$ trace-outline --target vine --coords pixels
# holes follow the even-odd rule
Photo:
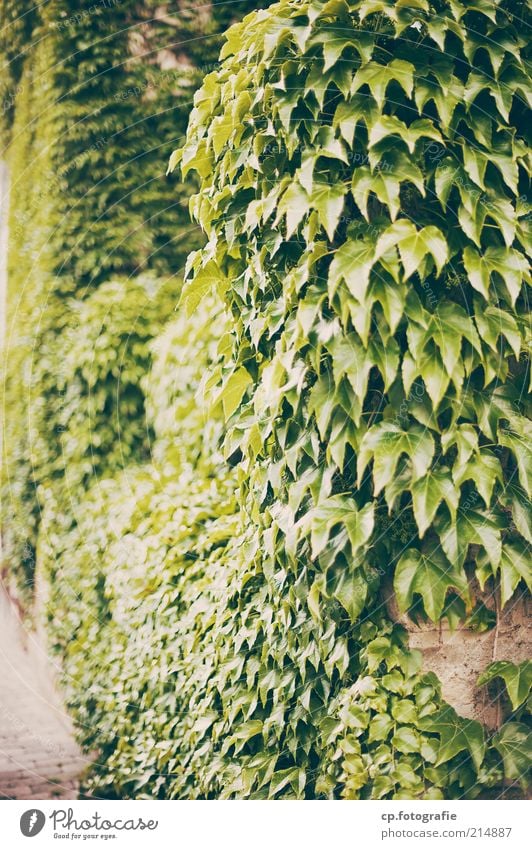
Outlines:
[[[321,759],[315,748],[319,712],[349,693],[350,675],[363,676],[360,629],[378,605],[383,578],[392,577],[399,610],[453,623],[465,620],[474,610],[471,570],[482,589],[500,583],[503,608],[530,573],[526,557],[530,534],[524,507],[529,488],[528,424],[522,403],[527,369],[527,225],[528,152],[525,142],[525,100],[530,85],[524,69],[525,42],[513,17],[525,9],[512,3],[303,2],[281,2],[230,30],[220,70],[208,76],[196,97],[185,147],[174,154],[171,164],[202,178],[191,208],[208,237],[207,249],[190,256],[183,302],[190,310],[203,293],[216,288],[232,311],[234,348],[217,377],[228,423],[226,456],[241,452],[242,505],[257,531],[255,577],[260,606],[270,614],[254,620],[253,638],[237,669],[231,696],[221,687],[223,702],[237,699],[238,675],[275,680],[273,700],[243,711],[238,721],[253,730],[253,743],[230,750],[250,769],[249,793],[309,792],[303,779]],[[434,733],[437,744],[433,757],[415,734],[411,742],[420,764],[397,787],[393,780],[394,734],[392,723],[383,730],[383,795],[432,793],[438,786],[451,796],[477,794],[499,768],[501,739],[518,732],[512,720],[487,749],[481,725],[460,718],[434,695],[424,718],[411,706],[416,729]],[[379,792],[365,777],[367,750],[353,744],[353,782],[335,777],[328,792],[354,796]],[[267,781],[252,754],[260,750],[272,756]],[[233,619],[233,641],[250,617],[249,612]],[[390,700],[389,668],[379,682]],[[407,519],[408,539],[392,530]],[[249,595],[242,584],[240,609]],[[371,721],[356,737],[371,734]],[[305,657],[314,664],[310,680]],[[461,753],[456,771],[449,762]]]

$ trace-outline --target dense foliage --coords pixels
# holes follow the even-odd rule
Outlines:
[[[5,521],[3,542],[9,552],[16,551],[17,541],[26,537],[29,531],[36,536],[44,502],[49,501],[48,522],[52,503],[60,521],[68,526],[74,519],[78,499],[90,485],[119,471],[132,462],[139,462],[149,457],[153,434],[146,421],[143,380],[151,365],[150,344],[161,330],[177,299],[175,281],[162,282],[148,276],[130,280],[123,279],[102,284],[86,300],[66,299],[41,309],[34,324],[31,357],[22,375],[10,376],[17,383],[8,389],[32,401],[27,426],[28,445],[14,440],[17,456],[28,477],[18,491],[19,479],[6,477],[6,506],[10,507],[9,521]],[[32,585],[35,564],[32,550],[27,544],[22,551],[19,576],[28,586]]]
[[[217,450],[222,422],[203,393],[202,376],[220,357],[217,344],[224,321],[217,306],[203,303],[192,323],[179,316],[156,342],[146,408],[154,415],[156,465],[125,471],[117,480],[100,483],[80,504],[78,524],[57,535],[57,512],[49,501],[41,534],[40,561],[47,577],[49,628],[62,659],[67,699],[86,749],[98,752],[86,784],[88,790],[108,796],[176,798],[357,795],[440,798],[450,792],[455,796],[473,779],[471,763],[479,766],[486,748],[480,723],[461,719],[442,702],[434,675],[420,675],[421,655],[407,651],[405,633],[377,610],[368,611],[364,621],[353,629],[337,604],[333,652],[324,655],[324,668],[311,638],[298,662],[308,686],[292,693],[293,705],[280,703],[276,690],[294,678],[288,666],[282,676],[257,654],[251,665],[244,660],[260,618],[276,622],[267,585],[259,583],[254,560],[258,555],[255,528],[245,526],[234,497],[235,486]],[[285,723],[304,736],[313,758],[313,769],[282,765],[293,756],[303,757],[298,748],[280,754],[278,747],[286,732]],[[487,757],[486,783],[493,784],[502,778],[499,758],[493,748]],[[263,751],[258,740],[267,727],[270,747]],[[339,691],[330,685],[340,676],[351,684]],[[186,364],[180,389],[172,381]],[[531,681],[522,674],[519,698]],[[300,724],[312,706],[313,724]],[[302,646],[299,627],[294,645]],[[300,622],[312,637],[312,625]],[[318,684],[322,700],[313,695]],[[440,747],[438,732],[446,736]]]
[[[143,385],[146,396],[146,414],[157,438],[152,445],[152,460],[162,470],[169,463],[169,474],[187,464],[199,470],[207,463],[210,469],[214,464],[223,462],[220,447],[222,428],[220,417],[210,413],[205,397],[205,382],[211,366],[220,357],[220,344],[227,338],[228,322],[214,296],[204,298],[193,320],[182,311],[157,337],[152,345],[153,355],[150,372],[144,376]]]
[[[512,3],[284,2],[230,30],[221,70],[208,76],[196,99],[186,146],[173,157],[185,174],[195,168],[203,183],[191,206],[208,237],[208,248],[191,256],[183,302],[192,304],[214,286],[233,310],[234,354],[220,371],[221,393],[230,399],[226,452],[242,451],[242,504],[258,528],[252,581],[243,585],[227,637],[234,644],[247,621],[250,633],[240,651],[231,702],[245,679],[250,700],[224,727],[231,740],[242,726],[253,729],[253,742],[230,751],[248,771],[247,790],[252,794],[265,787],[256,754],[276,765],[266,784],[273,793],[278,775],[307,775],[319,761],[315,743],[332,699],[341,699],[358,673],[354,645],[345,651],[345,632],[359,640],[358,626],[378,603],[383,583],[392,578],[400,610],[454,623],[469,617],[476,600],[471,575],[504,606],[523,581],[530,583],[525,499],[530,490],[524,395],[528,368],[526,325],[527,171],[525,41],[512,15],[525,9]],[[478,791],[486,764],[480,744],[445,791],[453,795]],[[436,763],[447,760],[448,723],[433,726],[441,741]],[[254,702],[263,675],[272,683],[272,701]],[[390,729],[384,735],[389,760],[380,766],[390,776],[394,747]],[[409,792],[423,795],[432,779],[428,775],[409,785]],[[511,721],[501,734],[523,736],[523,726]],[[254,598],[267,614],[251,620]],[[453,742],[476,739],[453,730]],[[316,659],[312,673],[305,658]]]
[[[121,275],[131,280],[146,269],[162,276],[181,272],[187,253],[200,244],[199,229],[190,222],[188,203],[191,187],[164,173],[170,150],[183,139],[194,90],[206,72],[216,66],[222,33],[235,18],[257,5],[247,0],[198,10],[192,0],[182,0],[178,17],[167,13],[160,2],[131,0],[84,5],[75,0],[55,0],[40,5],[0,0],[0,79],[2,103],[0,143],[9,167],[11,185],[7,353],[4,364],[4,424],[2,486],[4,556],[24,587],[33,577],[40,510],[37,488],[49,471],[61,465],[56,434],[64,425],[56,413],[61,379],[40,356],[53,347],[66,361],[77,353],[69,317],[78,327],[76,313],[70,310],[69,298],[86,299],[95,286]],[[34,410],[49,433],[35,445]],[[85,439],[80,439],[78,464],[91,465]],[[131,310],[136,299],[135,283],[131,283]],[[79,423],[84,432],[98,424]]]
[[[58,508],[50,498],[43,519],[39,558],[49,592],[48,606],[49,626],[55,648],[61,652],[66,693],[86,747],[99,753],[90,783],[99,793],[166,796],[175,782],[179,754],[183,753],[175,739],[183,738],[182,719],[195,723],[194,710],[187,719],[187,701],[201,694],[200,680],[205,683],[205,653],[199,650],[202,641],[208,644],[207,656],[214,653],[209,637],[213,616],[223,611],[213,600],[225,598],[228,541],[239,536],[234,490],[219,450],[221,417],[208,414],[208,404],[201,390],[202,375],[219,356],[217,348],[224,322],[219,306],[211,300],[197,311],[193,327],[179,316],[153,344],[153,368],[145,377],[148,425],[155,435],[152,466],[131,467],[116,479],[97,484],[80,503],[77,524],[58,529]],[[175,382],[175,365],[182,367],[179,387]],[[241,554],[233,561],[233,571],[241,567]]]
[[[152,301],[149,277],[137,282],[107,274],[142,269],[144,246],[150,258],[162,232],[177,242],[176,257],[187,248],[179,208],[154,214],[154,229],[110,232],[112,193],[100,227],[97,210],[78,196],[87,224],[87,254],[77,253],[75,219],[43,238],[58,209],[51,184],[39,204],[14,181],[15,206],[39,215],[39,228],[19,231],[20,251],[51,284],[34,379],[27,347],[39,322],[31,298],[24,297],[14,325],[33,314],[18,362],[42,396],[23,402],[38,414],[29,442],[38,455],[43,513],[38,548],[51,640],[62,661],[66,695],[86,751],[97,754],[86,784],[99,795],[129,798],[466,798],[493,796],[526,787],[530,762],[530,664],[496,660],[477,684],[498,690],[505,721],[496,732],[455,713],[393,615],[391,592],[403,616],[488,628],[509,599],[527,593],[529,459],[524,401],[527,375],[527,171],[524,3],[442,0],[283,0],[231,29],[219,64],[197,93],[185,144],[172,158],[174,201],[191,178],[198,190],[190,205],[208,243],[189,258],[180,314],[159,332],[173,298],[171,283]],[[11,151],[21,175],[36,149],[53,164],[55,153],[43,140],[52,109],[27,132],[41,78],[34,71],[32,86],[21,89],[12,134],[20,121],[21,143]],[[135,68],[140,53],[129,45],[130,58],[77,100],[74,82],[64,96],[71,127],[105,87]],[[207,19],[182,5],[178,32],[205,34],[230,7],[221,3]],[[14,484],[25,488],[34,456],[17,436]],[[81,38],[81,21],[73,14],[70,24],[56,28],[61,52]],[[126,228],[150,207],[140,191],[124,200]],[[156,53],[166,43],[148,21],[139,31]],[[94,43],[93,65],[112,43],[114,35]],[[174,131],[183,120],[181,93],[171,90],[177,104]],[[205,54],[192,37],[188,47],[195,64]],[[105,145],[88,156],[101,164],[111,149]],[[130,192],[135,166],[129,160],[123,178]],[[74,10],[60,2],[47,5],[56,14]],[[51,449],[45,442],[50,425],[59,437]],[[142,7],[121,3],[126,18]],[[49,65],[50,39],[38,62]],[[67,493],[75,492],[75,508],[64,507]],[[81,183],[91,170],[78,160]]]

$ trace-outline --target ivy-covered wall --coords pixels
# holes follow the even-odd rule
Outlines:
[[[225,739],[224,753],[238,760],[242,778],[232,785],[234,793],[369,796],[475,795],[504,780],[525,779],[530,754],[526,702],[531,681],[531,661],[517,665],[513,652],[488,669],[477,684],[503,676],[511,700],[501,728],[485,736],[480,724],[460,718],[432,692],[423,703],[418,700],[414,657],[396,647],[397,627],[382,620],[390,583],[401,615],[481,631],[498,626],[499,611],[532,585],[529,556],[530,426],[524,401],[529,378],[528,327],[529,172],[526,115],[530,86],[524,63],[528,48],[520,26],[523,4],[283,0],[266,12],[231,29],[220,70],[208,76],[196,98],[185,147],[172,157],[184,175],[195,169],[202,182],[191,209],[207,235],[209,248],[190,257],[182,302],[192,308],[202,293],[215,287],[233,314],[234,351],[217,376],[228,407],[227,457],[240,452],[241,503],[254,531],[255,553],[225,632],[234,644],[246,633],[233,670],[220,673],[218,696],[226,710],[212,721],[210,742]],[[332,746],[324,755],[322,734]]]
[[[468,205],[480,197],[473,184],[461,182],[466,132],[451,132],[453,119],[466,127],[478,105],[462,95],[452,107],[437,94],[441,76],[449,89],[469,84],[467,32],[456,10],[433,27],[434,11],[416,7],[416,20],[397,3],[376,17],[364,4],[284,2],[231,31],[221,70],[208,76],[196,100],[186,147],[173,159],[197,169],[202,187],[192,206],[210,241],[191,259],[179,317],[156,342],[153,372],[145,384],[155,432],[154,467],[128,473],[110,486],[99,537],[90,532],[102,500],[92,492],[84,506],[86,523],[61,539],[61,548],[42,551],[51,589],[50,626],[64,661],[68,698],[87,748],[101,751],[88,786],[109,795],[192,798],[456,798],[510,794],[526,783],[530,663],[499,657],[477,681],[477,689],[501,685],[499,727],[490,730],[446,704],[435,676],[425,670],[423,654],[408,648],[408,630],[393,620],[400,615],[465,626],[473,637],[497,626],[497,608],[525,594],[522,443],[501,453],[506,427],[497,432],[492,418],[506,392],[519,394],[524,374],[523,342],[522,241],[507,245],[504,219],[468,221]],[[475,249],[489,259],[503,253],[516,273],[508,278],[491,267],[481,279],[466,266]],[[519,103],[512,132],[506,136],[514,175],[524,180]],[[509,210],[516,192],[490,171],[490,204]],[[230,314],[216,326],[206,308],[213,289],[225,300]],[[457,29],[464,34],[464,55],[434,61],[434,51],[453,44]],[[421,70],[409,63],[412,47],[402,35],[406,18],[413,27]],[[225,463],[217,451],[222,419],[226,421]],[[519,407],[511,424],[525,427]],[[71,603],[80,586],[84,602]],[[450,158],[459,174],[449,179]]]
[[[4,363],[2,495],[3,553],[11,574],[19,572],[21,585],[32,584],[40,510],[39,487],[49,482],[51,469],[63,469],[71,454],[64,451],[69,416],[62,389],[69,377],[62,373],[79,329],[77,301],[91,297],[94,287],[116,278],[130,279],[147,270],[163,278],[181,275],[187,253],[200,244],[199,228],[190,222],[188,200],[192,186],[164,173],[170,152],[183,138],[194,90],[204,75],[216,65],[222,33],[240,13],[256,5],[247,1],[209,7],[184,0],[177,4],[107,0],[89,5],[71,0],[53,0],[38,6],[1,0],[0,59],[3,103],[0,141],[9,169],[11,189],[8,268],[8,317]],[[101,451],[98,473],[124,467],[135,454]],[[77,445],[86,469],[93,468],[90,452],[100,438],[86,422],[94,437]],[[168,317],[176,303],[166,299],[166,310],[158,319]],[[125,419],[120,436],[129,445]],[[131,284],[131,304],[136,300],[135,284]]]
[[[117,249],[125,265],[99,257],[95,275],[73,248],[77,230],[65,226],[63,266],[57,246],[38,257],[53,290],[37,349],[51,384],[41,408],[61,430],[40,480],[42,528],[37,545],[51,642],[62,662],[66,697],[85,749],[98,755],[85,783],[97,795],[130,798],[497,798],[526,792],[530,768],[530,660],[496,654],[476,683],[499,707],[494,729],[461,714],[442,695],[440,683],[408,640],[416,622],[467,629],[472,638],[499,627],[500,611],[529,596],[525,380],[528,376],[525,249],[528,224],[524,44],[519,25],[524,3],[443,0],[284,0],[230,30],[220,64],[208,75],[196,97],[186,140],[172,158],[174,200],[190,179],[197,190],[191,208],[207,243],[190,257],[178,316],[160,332],[158,298],[175,300],[171,283],[157,287],[151,274],[132,284],[130,275],[143,267],[137,236]],[[162,66],[170,61],[151,22],[126,43],[132,66],[152,38]],[[54,479],[65,480],[58,452],[70,448],[76,495],[75,522]],[[42,197],[39,250],[55,213],[53,185]],[[213,20],[180,3],[179,27],[210,27]],[[129,420],[128,458],[115,458],[115,426]],[[176,257],[187,250],[179,204],[173,208]],[[15,439],[19,485],[33,457]],[[21,138],[32,153],[44,115]],[[89,155],[101,162],[108,148],[96,144]],[[42,68],[49,68],[51,42],[42,47]],[[121,398],[127,417],[108,413]],[[77,108],[72,86],[65,106]],[[28,369],[27,385],[42,378]]]

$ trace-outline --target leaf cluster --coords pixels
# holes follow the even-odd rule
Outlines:
[[[358,632],[381,597],[382,583],[392,579],[400,611],[419,611],[432,620],[466,621],[475,606],[469,575],[507,603],[522,583],[531,586],[526,498],[530,493],[529,425],[523,400],[528,380],[528,211],[529,165],[524,108],[531,91],[524,64],[527,48],[511,3],[284,1],[230,30],[219,71],[209,75],[195,98],[186,144],[171,157],[184,176],[193,170],[202,182],[190,208],[209,239],[207,248],[188,257],[184,302],[191,305],[216,289],[233,314],[233,353],[218,371],[219,397],[227,420],[226,457],[241,451],[241,505],[257,529],[256,579],[266,620],[258,646],[248,645],[238,673],[253,681],[254,663],[266,661],[278,686],[267,713],[265,742],[273,723],[282,726],[288,760],[277,758],[266,783],[257,760],[246,791],[270,794],[278,779],[301,796],[314,762],[315,713],[348,690],[361,671],[356,665]],[[472,769],[446,792],[473,792],[495,768],[481,741],[481,729],[446,708],[424,728],[438,733],[445,753],[463,741]],[[400,790],[388,783],[386,793],[429,791],[410,776]],[[436,756],[431,781],[449,771]],[[411,529],[408,539],[389,531],[398,523]],[[357,775],[362,771],[360,752],[352,742]],[[295,709],[293,695],[305,692],[305,701]],[[309,658],[319,680],[308,680]]]

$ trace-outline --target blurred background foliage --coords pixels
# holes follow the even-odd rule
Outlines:
[[[180,279],[187,253],[200,244],[199,228],[191,223],[187,205],[194,184],[164,174],[170,153],[183,139],[194,92],[204,75],[217,66],[222,35],[230,24],[256,4],[245,1],[210,5],[185,1],[173,5],[174,15],[159,2],[53,0],[40,5],[4,0],[0,3],[1,120],[0,141],[10,174],[7,348],[3,371],[5,404],[2,475],[3,551],[22,592],[31,596],[43,481],[57,480],[64,493],[64,467],[107,475],[144,456],[149,438],[143,418],[143,388],[128,375],[137,354],[134,321],[141,314],[138,336],[145,342],[157,334],[177,303]],[[84,366],[86,377],[64,371],[82,353],[85,320],[88,335],[102,360],[112,356],[119,335],[123,345],[104,380],[96,363]],[[122,300],[125,316],[131,316],[133,338],[113,327],[113,318],[122,321],[118,308],[105,320],[107,294],[111,303]],[[115,424],[105,423],[106,437],[84,415],[97,408],[100,425],[115,403]],[[146,271],[161,278],[146,295],[135,278]],[[139,353],[138,371],[149,368],[148,359]],[[98,391],[89,400],[90,381],[98,379]],[[95,291],[104,282],[110,287],[98,296]],[[111,440],[120,435],[120,443],[109,452]],[[82,427],[78,437],[73,431],[74,420]],[[95,298],[93,307],[81,303]]]

